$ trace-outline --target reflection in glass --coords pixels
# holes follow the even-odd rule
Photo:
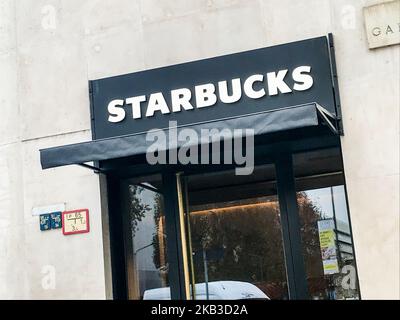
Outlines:
[[[341,171],[341,164],[340,155],[337,149],[315,151],[314,153],[302,154],[294,158],[294,167],[296,176],[297,200],[300,218],[303,253],[306,269],[309,294],[311,299],[359,299],[354,253],[346,200],[343,175]],[[306,168],[312,168],[313,172],[309,172],[305,175]],[[331,168],[336,164],[338,168]],[[308,163],[307,167],[302,164]],[[331,172],[326,172],[328,168]]]
[[[129,181],[125,185],[125,203],[127,215],[125,224],[127,228],[126,247],[128,285],[129,299],[150,299],[149,294],[155,294],[149,289],[168,287],[168,267],[166,249],[165,220],[163,204],[163,198],[159,190],[161,185],[159,179],[152,178],[144,182]],[[170,297],[168,288],[159,299]]]
[[[237,181],[233,172],[225,172],[210,176],[205,175],[189,177],[188,186],[190,242],[192,262],[192,299],[288,299],[286,275],[278,201],[275,195],[267,195],[268,190],[275,194],[274,169],[269,165],[270,181],[260,180],[261,175],[255,175],[247,177],[248,181]]]

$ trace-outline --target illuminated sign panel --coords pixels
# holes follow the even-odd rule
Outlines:
[[[336,109],[333,86],[331,53],[327,37],[320,37],[311,39],[201,60],[144,71],[90,81],[91,113],[93,139],[99,139],[143,133],[155,128],[168,128],[169,121],[176,121],[180,127],[216,121],[230,117],[241,117],[261,112],[274,111],[292,106],[316,102],[332,114],[336,115]]]

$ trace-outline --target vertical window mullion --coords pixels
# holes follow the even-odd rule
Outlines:
[[[178,194],[177,181],[177,175],[173,172],[164,172],[163,175],[164,200],[165,208],[166,226],[167,236],[167,248],[169,260],[169,271],[171,294],[171,299],[175,300],[180,299],[187,299],[185,276],[181,236],[181,230]]]
[[[302,253],[302,249],[300,229],[300,221],[298,211],[294,176],[293,172],[292,155],[289,153],[283,153],[276,157],[275,167],[276,166],[277,185],[280,209],[284,247],[290,299],[308,299],[308,292],[304,262]]]

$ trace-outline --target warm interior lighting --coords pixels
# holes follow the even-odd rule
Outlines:
[[[191,214],[210,214],[210,212],[217,213],[228,213],[238,209],[252,209],[262,207],[277,207],[277,202],[275,201],[273,202],[264,202],[251,204],[241,205],[232,206],[220,208],[215,208],[203,210],[193,211],[189,213]]]

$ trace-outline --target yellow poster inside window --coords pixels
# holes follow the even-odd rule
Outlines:
[[[337,257],[336,241],[335,236],[335,225],[333,219],[327,219],[318,221],[318,225],[320,246],[323,266],[324,273],[325,275],[330,274],[338,273],[339,269]]]

